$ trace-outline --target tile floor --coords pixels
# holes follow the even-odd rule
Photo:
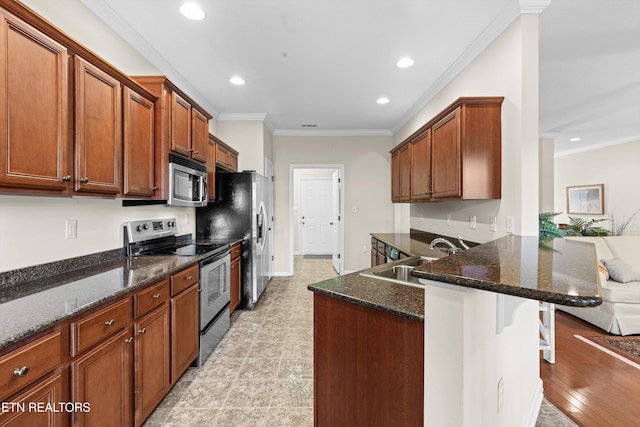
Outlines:
[[[313,425],[313,295],[306,287],[310,283],[317,282],[337,275],[329,259],[305,259],[296,256],[294,263],[295,275],[291,277],[273,277],[253,312],[240,310],[233,313],[229,332],[201,368],[190,368],[145,423],[144,427],[167,426],[246,426],[250,427],[267,426],[272,427],[281,426],[304,427]]]
[[[220,344],[201,368],[190,368],[147,420],[143,427],[170,426],[219,426],[276,427],[283,426],[300,427],[313,426],[313,317],[312,294],[305,285],[332,277],[336,274],[329,259],[305,259],[300,256],[294,260],[295,275],[291,277],[273,277],[253,312],[241,310],[233,313],[230,329]],[[536,427],[565,426],[576,425],[545,400]]]

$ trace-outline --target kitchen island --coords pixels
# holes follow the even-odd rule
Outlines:
[[[535,420],[542,397],[542,385],[539,375],[538,331],[538,300],[581,306],[594,306],[602,303],[594,246],[559,240],[540,246],[537,237],[508,236],[454,255],[417,267],[414,272],[425,286],[425,290],[390,282],[361,276],[357,273],[310,285],[317,311],[322,309],[326,298],[335,298],[352,305],[358,305],[408,319],[421,319],[414,310],[420,310],[418,299],[423,302],[424,356],[422,366],[415,369],[414,376],[424,375],[424,425],[526,425]],[[323,389],[332,375],[326,368],[315,371],[316,422],[331,411],[343,412],[344,399],[327,402],[327,393]],[[316,341],[315,368],[322,367],[327,356],[324,342],[326,318],[325,312],[317,312],[322,316],[323,324],[317,320],[314,327]],[[350,339],[344,330],[353,330],[354,337],[361,332],[362,324],[345,321],[350,317],[336,310],[333,314],[336,326],[333,332],[344,337],[343,344]],[[365,401],[347,401],[361,412],[388,410],[380,401],[385,395],[380,394],[379,399],[371,398]],[[385,371],[394,365],[385,365],[385,359],[371,353],[369,358],[360,363],[368,363],[369,369]],[[358,353],[344,353],[341,358],[331,358],[332,364],[352,365]],[[351,381],[343,376],[350,372],[361,387],[368,387],[368,377],[358,376],[358,371],[341,370],[343,381]],[[408,347],[399,347],[400,360],[411,360]],[[408,313],[397,309],[399,301],[414,308]],[[404,381],[409,377],[396,370],[396,382]],[[385,287],[392,289],[390,302],[385,304]]]

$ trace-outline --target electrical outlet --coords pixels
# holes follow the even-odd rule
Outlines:
[[[512,216],[507,216],[506,219],[506,232],[512,234],[514,231],[514,217]]]
[[[65,223],[65,239],[76,239],[77,237],[77,222],[76,218],[71,220],[66,220]]]
[[[475,230],[477,226],[477,219],[475,215],[473,215],[469,217],[469,228]]]
[[[494,231],[493,232],[497,231],[497,219],[495,216],[491,216],[490,219],[490,231]]]
[[[363,245],[362,248],[362,252],[365,253],[367,252],[368,247],[367,245]]]
[[[451,226],[451,216],[449,213],[447,216],[446,222],[447,226]]]
[[[351,208],[352,213],[357,213],[357,206],[352,206],[352,210]]]

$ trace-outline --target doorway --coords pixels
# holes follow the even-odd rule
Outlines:
[[[342,274],[344,270],[344,225],[342,209],[344,202],[343,182],[344,170],[344,165],[290,165],[290,272],[294,270],[294,256],[323,257],[330,259],[334,268],[338,274]]]

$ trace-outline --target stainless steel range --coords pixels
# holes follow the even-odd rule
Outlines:
[[[199,353],[194,365],[199,367],[212,352],[229,328],[230,324],[229,304],[230,300],[230,244],[207,242],[193,242],[189,239],[177,238],[176,218],[164,218],[166,219],[132,221],[124,223],[124,247],[127,257],[172,255],[176,256],[202,256],[199,262],[200,320],[200,340]]]

